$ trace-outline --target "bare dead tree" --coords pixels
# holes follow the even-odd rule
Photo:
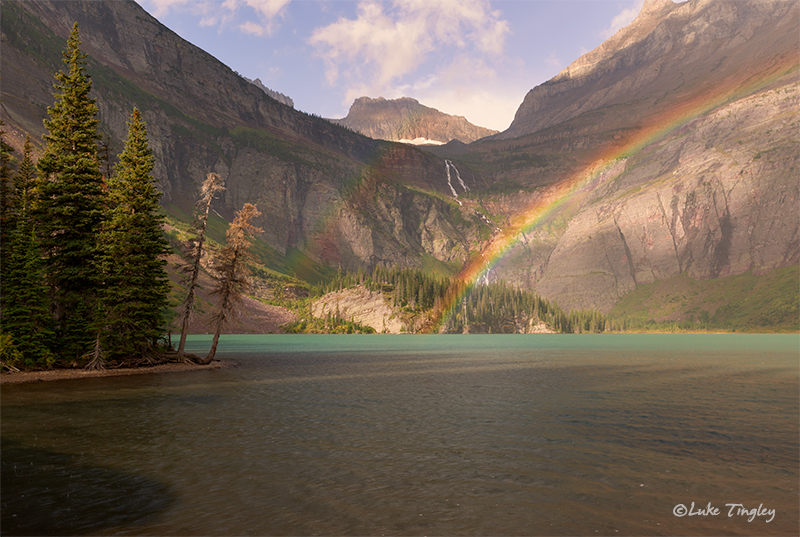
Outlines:
[[[194,236],[190,241],[186,256],[188,263],[184,267],[184,271],[187,275],[187,296],[182,304],[181,313],[181,335],[177,353],[179,361],[184,361],[184,353],[189,324],[194,307],[197,282],[199,276],[205,240],[206,230],[211,204],[216,195],[225,190],[224,181],[214,172],[208,174],[201,188],[201,197],[196,206],[196,218],[193,226]]]
[[[214,256],[213,270],[215,274],[216,285],[211,294],[218,298],[217,306],[212,318],[215,328],[215,333],[210,351],[203,364],[211,363],[215,355],[220,334],[227,322],[238,314],[237,307],[241,302],[249,285],[248,279],[249,271],[246,263],[253,258],[250,249],[253,234],[264,230],[254,227],[251,220],[261,214],[254,204],[246,203],[236,215],[226,234],[226,246]]]
[[[100,340],[100,334],[98,334],[96,338],[94,348],[92,352],[83,357],[91,358],[85,367],[85,369],[94,370],[100,370],[105,369],[105,365],[103,359],[103,353]]]

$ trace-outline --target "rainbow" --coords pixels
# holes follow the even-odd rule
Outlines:
[[[789,64],[774,66],[766,76],[750,77],[745,84],[738,84],[733,81],[713,91],[698,91],[694,98],[685,100],[680,104],[647,119],[647,125],[628,138],[613,145],[602,148],[590,159],[590,163],[550,188],[545,193],[511,221],[505,229],[495,235],[481,251],[469,261],[458,275],[455,283],[448,292],[439,310],[434,313],[428,325],[428,332],[437,332],[443,322],[449,318],[463,299],[478,282],[482,280],[519,241],[524,234],[528,233],[578,195],[592,190],[597,184],[602,175],[623,157],[637,153],[675,130],[723,105],[763,89],[799,66],[793,58]]]
[[[587,159],[587,164],[558,183],[547,188],[534,202],[518,215],[502,230],[495,234],[483,248],[466,263],[437,309],[426,324],[428,332],[437,332],[475,285],[487,275],[519,241],[522,237],[583,193],[588,193],[601,181],[604,173],[626,156],[633,155],[677,129],[723,105],[760,91],[787,74],[796,73],[798,68],[796,55],[779,59],[767,67],[763,65],[760,73],[740,73],[735,80],[729,79],[715,88],[701,88],[678,103],[642,120],[640,128],[628,137],[600,148]],[[343,191],[345,195],[325,207],[314,225],[312,234],[316,239],[309,247],[329,262],[338,258],[335,231],[329,224],[340,208],[357,198],[372,195],[375,180],[391,157],[391,146],[382,146],[367,163],[366,169],[355,173],[345,180]]]

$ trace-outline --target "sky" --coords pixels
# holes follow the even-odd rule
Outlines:
[[[328,118],[343,118],[357,97],[412,98],[448,114],[464,116],[475,125],[505,131],[527,92],[555,75],[586,52],[592,50],[634,19],[642,7],[642,0],[174,0],[137,0],[149,13],[180,36],[209,53],[240,74],[251,79],[259,78],[265,86],[291,97],[296,109]]]

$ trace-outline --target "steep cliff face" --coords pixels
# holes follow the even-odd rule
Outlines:
[[[526,96],[509,131],[466,145],[457,141],[427,152],[408,145],[371,139],[279,103],[204,52],[183,41],[130,1],[32,1],[3,3],[2,30],[2,116],[17,147],[27,131],[39,140],[47,106],[52,105],[52,81],[72,22],[80,23],[104,134],[118,153],[133,105],[143,113],[156,159],[155,172],[167,211],[185,219],[209,170],[224,176],[228,189],[213,209],[227,219],[245,202],[257,203],[263,215],[257,224],[265,230],[260,239],[278,256],[306,255],[315,261],[352,270],[381,263],[456,271],[491,238],[591,165],[605,170],[589,185],[564,199],[510,249],[490,277],[504,278],[569,307],[597,307],[606,311],[636,286],[682,274],[700,280],[752,271],[757,274],[800,263],[798,192],[800,105],[800,6],[794,1],[749,1],[691,0],[677,5],[667,0],[648,2],[636,22]],[[400,134],[384,108],[425,109],[409,99],[360,103],[383,119],[372,122],[398,138],[435,137],[436,114]],[[465,187],[448,180],[450,165],[433,152],[454,160]],[[632,144],[646,132],[648,143]]]
[[[456,227],[445,210],[426,227],[418,224],[417,216],[449,192],[444,161],[411,147],[373,140],[282,104],[203,51],[191,45],[153,19],[133,1],[53,1],[5,2],[2,9],[2,57],[3,63],[2,114],[13,143],[20,146],[26,132],[40,141],[47,107],[52,105],[53,73],[63,68],[61,53],[73,23],[78,21],[98,104],[102,133],[111,143],[113,154],[121,150],[131,109],[138,106],[147,124],[150,144],[156,157],[155,177],[164,195],[162,200],[167,210],[185,219],[207,173],[213,170],[226,180],[227,190],[213,209],[227,219],[246,201],[257,203],[263,215],[257,224],[266,231],[260,238],[281,255],[293,250],[305,251],[321,263],[331,262],[354,268],[381,257],[420,267],[426,255],[448,262],[454,255],[433,247],[428,235],[447,235],[461,256],[475,246],[466,239],[464,228],[450,235]],[[391,190],[415,188],[413,199],[388,221],[382,221],[386,211],[371,206],[367,199],[355,195],[366,178]],[[334,228],[344,232],[320,249],[316,241]],[[461,224],[483,226],[480,221]]]
[[[798,213],[800,160],[797,135],[800,119],[800,84],[791,83],[733,102],[695,120],[639,152],[616,162],[565,220],[566,226],[552,235],[552,227],[541,229],[525,238],[495,275],[513,279],[568,307],[598,307],[605,311],[638,285],[666,279],[684,273],[694,279],[709,279],[751,271],[759,273],[800,262],[800,217]]]
[[[791,0],[742,1],[695,0],[675,5],[668,0],[654,0],[646,3],[639,16],[629,25],[599,47],[578,59],[551,80],[531,90],[526,96],[509,129],[497,135],[496,139],[510,139],[538,132],[559,124],[562,133],[570,121],[571,128],[597,132],[630,127],[632,117],[641,120],[666,107],[673,106],[701,92],[717,91],[720,87],[746,83],[749,78],[771,68],[784,68],[787,58],[797,58],[798,11],[800,6]],[[593,111],[606,109],[599,122]]]
[[[402,312],[394,309],[381,292],[370,291],[362,287],[329,293],[313,302],[312,309],[313,317],[324,318],[329,314],[373,328],[378,333],[400,334],[408,330],[402,320]]]
[[[345,118],[333,121],[339,124],[375,139],[424,143],[445,143],[455,140],[467,143],[498,133],[497,131],[473,125],[462,116],[452,116],[421,104],[416,99],[404,98],[388,100],[382,98],[372,99],[368,97],[360,97],[354,102]]]

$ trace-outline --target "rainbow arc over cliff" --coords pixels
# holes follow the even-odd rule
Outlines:
[[[476,257],[468,262],[456,278],[456,282],[449,291],[439,311],[435,312],[428,326],[430,331],[435,332],[454,311],[471,289],[519,242],[522,235],[529,232],[579,193],[591,190],[603,173],[608,170],[622,157],[634,154],[673,131],[725,104],[757,92],[798,67],[796,59],[791,57],[787,62],[775,66],[766,74],[751,77],[743,84],[732,81],[719,87],[714,91],[704,91],[648,118],[646,125],[628,138],[614,144],[599,149],[589,163],[557,184],[552,186],[538,199],[513,219],[505,229],[495,235]]]

